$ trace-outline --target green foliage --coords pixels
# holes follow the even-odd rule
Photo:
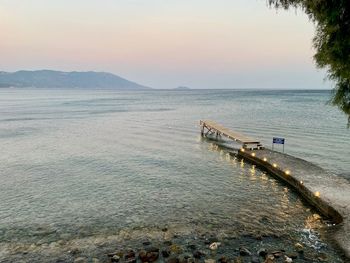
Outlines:
[[[318,67],[327,69],[328,73],[328,77],[336,83],[334,89],[332,98],[330,102],[344,112],[347,116],[350,124],[350,0],[268,0],[269,5],[274,7],[287,9],[293,7],[302,9],[316,25],[316,33],[313,42],[316,52],[314,58]]]

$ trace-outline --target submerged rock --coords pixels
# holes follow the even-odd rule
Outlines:
[[[159,252],[159,248],[155,247],[149,247],[145,249],[147,250],[145,251],[150,252]]]
[[[328,256],[324,253],[320,253],[317,258],[318,260],[322,262],[326,262],[328,260]]]
[[[144,246],[148,246],[151,245],[151,242],[147,240],[142,243]]]
[[[173,258],[169,258],[166,262],[167,263],[179,263],[179,259],[176,257],[171,257]]]
[[[274,251],[270,253],[276,258],[280,258],[283,254],[282,251]]]
[[[120,257],[117,255],[113,255],[111,258],[111,262],[116,263],[120,261]]]
[[[266,257],[266,256],[268,253],[266,248],[263,248],[259,249],[257,253],[258,253],[258,255],[262,257]]]
[[[172,244],[172,242],[168,240],[169,241],[164,241],[163,244],[167,246],[171,246]]]
[[[142,262],[147,262],[147,252],[145,250],[141,250],[139,253],[139,257]]]
[[[150,247],[145,250],[141,250],[139,253],[139,257],[142,263],[143,262],[153,262],[157,260],[159,256],[159,249],[155,247]]]
[[[172,244],[170,247],[171,252],[174,253],[180,254],[182,253],[182,249],[179,245],[175,244]]]
[[[128,250],[125,254],[125,259],[134,258],[135,256],[135,252],[132,250]]]
[[[148,261],[146,262],[153,262],[157,260],[159,256],[159,253],[157,252],[148,252],[147,255]]]
[[[240,247],[239,250],[240,255],[243,256],[251,256],[252,254],[248,249],[244,247]]]
[[[128,250],[125,255],[124,258],[125,258],[125,262],[130,263],[136,263],[136,255],[134,251],[132,250]]]
[[[199,259],[204,256],[205,256],[205,253],[202,252],[198,250],[194,252],[193,255],[194,258]]]
[[[195,250],[196,249],[196,245],[194,244],[189,244],[187,247],[192,250]]]
[[[188,263],[191,258],[191,256],[189,255],[183,255],[179,257],[179,262],[182,263]]]
[[[225,256],[221,256],[218,261],[218,262],[223,263],[228,263],[229,261],[229,259]]]
[[[171,252],[169,248],[164,248],[166,249],[163,249],[161,253],[163,254],[161,255],[165,258],[168,258],[170,256]]]
[[[81,253],[81,250],[78,248],[74,248],[70,250],[69,253],[73,255],[77,255],[77,254]]]

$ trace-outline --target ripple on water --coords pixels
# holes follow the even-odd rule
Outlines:
[[[16,259],[25,254],[29,258],[39,257],[73,259],[68,247],[79,249],[81,254],[92,257],[108,251],[116,243],[122,247],[139,246],[141,239],[148,238],[160,243],[165,237],[160,229],[166,227],[178,238],[177,242],[184,244],[189,240],[198,240],[198,246],[204,245],[200,238],[214,236],[230,244],[231,252],[227,249],[223,253],[236,253],[231,247],[238,247],[241,243],[255,250],[261,243],[260,237],[265,245],[279,250],[281,246],[291,248],[299,241],[311,255],[324,251],[337,261],[339,256],[330,245],[326,235],[329,228],[322,221],[294,192],[264,172],[228,154],[228,148],[235,146],[225,141],[215,142],[198,139],[197,121],[204,117],[210,117],[225,123],[232,120],[242,131],[246,128],[254,135],[262,134],[268,138],[273,133],[290,131],[287,124],[276,130],[278,118],[267,103],[272,100],[284,110],[281,100],[288,95],[259,94],[224,91],[218,94],[197,91],[187,96],[182,93],[124,93],[88,91],[57,94],[53,91],[41,91],[40,97],[36,91],[23,101],[13,100],[14,93],[1,95],[3,119],[18,119],[18,121],[0,121],[0,136],[2,151],[0,158],[0,258]],[[304,133],[296,131],[287,146],[293,152],[304,152],[319,161],[325,156],[308,142],[308,152],[298,149]],[[289,117],[292,123],[297,123],[301,115],[298,108],[296,113]],[[314,134],[303,120],[301,132]],[[257,128],[256,122],[262,113],[270,115],[270,121],[264,117]],[[256,99],[256,106],[249,106],[250,95]],[[249,122],[242,112],[240,103],[244,103]],[[320,114],[307,107],[311,114]],[[292,98],[282,103],[294,103]],[[315,133],[322,138],[325,134]],[[88,114],[92,111],[99,114]]]

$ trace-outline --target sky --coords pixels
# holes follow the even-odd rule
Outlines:
[[[333,84],[325,81],[326,72],[316,68],[313,58],[312,40],[315,28],[313,24],[302,11],[294,10],[286,11],[269,8],[265,0],[29,0],[0,0],[0,71],[51,69],[66,71],[106,71],[150,87],[164,89],[186,86],[191,88],[214,89],[232,88],[237,89],[329,89]]]

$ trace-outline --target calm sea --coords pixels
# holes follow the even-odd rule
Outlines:
[[[327,237],[330,228],[291,190],[264,172],[231,156],[214,141],[209,141],[199,138],[199,119],[211,119],[235,130],[259,139],[270,148],[273,135],[286,138],[285,152],[312,162],[335,174],[350,179],[350,132],[346,127],[346,117],[333,107],[326,105],[330,91],[251,91],[229,90],[155,91],[125,92],[98,90],[56,90],[0,89],[0,261],[33,260],[37,257],[45,261],[60,259],[68,261],[75,257],[66,250],[74,244],[88,248],[84,255],[90,257],[99,254],[97,240],[108,240],[109,235],[131,244],[142,238],[155,239],[159,229],[167,228],[181,243],[212,235],[237,245],[242,243],[254,250],[261,245],[291,247],[297,242],[301,242],[311,254],[326,253],[335,262],[342,262]],[[239,147],[228,142],[219,142],[226,146]],[[257,236],[268,237],[262,241],[253,241],[249,239],[260,240]]]

